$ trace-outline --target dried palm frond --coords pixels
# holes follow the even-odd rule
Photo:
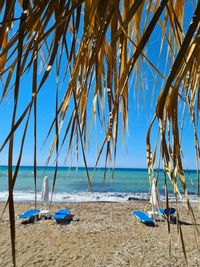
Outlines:
[[[45,1],[35,0],[8,1],[2,0],[0,4],[0,77],[2,86],[1,103],[10,97],[14,103],[10,130],[0,148],[1,152],[9,143],[8,158],[9,210],[10,218],[13,262],[15,266],[15,228],[13,190],[21,161],[27,130],[30,124],[33,108],[33,138],[34,156],[33,160],[35,192],[36,197],[37,170],[38,114],[38,98],[48,79],[55,75],[55,115],[47,134],[47,139],[54,135],[47,162],[55,156],[55,171],[52,194],[55,186],[59,155],[67,143],[66,153],[67,157],[73,149],[76,156],[82,153],[89,183],[91,184],[94,174],[90,175],[87,166],[87,143],[90,143],[89,137],[93,130],[92,125],[95,121],[101,128],[104,135],[100,138],[101,144],[97,154],[96,168],[102,155],[105,155],[105,168],[111,161],[115,163],[117,153],[117,144],[120,128],[122,128],[122,144],[128,124],[129,107],[128,103],[130,94],[134,94],[132,89],[131,78],[139,85],[139,77],[144,80],[141,64],[147,64],[156,80],[151,95],[159,85],[157,77],[163,82],[164,89],[159,88],[160,92],[157,102],[155,114],[147,134],[147,149],[148,171],[150,180],[153,174],[157,157],[156,151],[160,151],[165,171],[168,175],[173,186],[175,195],[179,193],[177,180],[180,180],[190,208],[182,161],[179,116],[179,107],[183,100],[189,111],[194,132],[197,168],[200,155],[197,126],[197,120],[200,108],[200,1],[196,1],[196,8],[193,12],[193,19],[187,30],[183,27],[186,2],[182,0],[158,0],[154,1],[136,0],[73,0],[59,1],[49,0]],[[30,77],[30,98],[26,99],[27,103],[23,110],[19,110],[18,104],[21,100],[21,82],[24,77]],[[157,45],[159,54],[158,62],[150,60],[148,48],[154,31],[161,32],[160,39]],[[21,141],[21,145],[16,168],[13,175],[13,162],[14,140],[17,132],[25,121],[25,125]],[[156,125],[161,136],[156,141],[154,152],[152,154],[151,130]],[[163,56],[163,51],[166,52],[165,72],[159,66],[159,62]],[[64,89],[63,96],[60,92],[60,83]],[[90,132],[88,124],[90,116]]]

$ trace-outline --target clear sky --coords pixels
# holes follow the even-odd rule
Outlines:
[[[159,79],[156,87],[153,104],[153,108],[150,107],[153,87],[153,77],[147,66],[143,65],[142,76],[145,82],[144,88],[145,94],[134,85],[134,81],[129,84],[129,118],[128,131],[126,135],[124,146],[122,146],[121,137],[121,129],[119,129],[119,135],[116,167],[124,167],[135,168],[146,167],[146,133],[150,122],[153,116],[155,109],[155,100],[160,91],[161,83]],[[39,94],[38,99],[38,107],[37,128],[38,140],[37,145],[38,149],[37,154],[37,159],[38,165],[44,165],[47,158],[53,135],[51,135],[47,143],[43,145],[47,132],[54,117],[55,107],[55,69],[52,69],[52,73]],[[186,168],[195,168],[195,157],[193,131],[188,117],[186,114],[185,128],[183,134],[183,142],[184,164]],[[11,120],[13,105],[13,95],[11,94],[6,101],[4,100],[0,106],[0,144],[2,144],[10,129]],[[94,166],[97,156],[96,147],[100,145],[104,134],[97,121],[96,130],[93,125],[90,150],[87,149],[87,160],[89,166]],[[18,116],[21,114],[31,97],[31,91],[32,83],[30,75],[25,75],[22,80],[20,91],[20,100],[18,108]],[[32,114],[30,123],[27,134],[22,161],[22,165],[33,165],[33,114]],[[159,44],[161,33],[158,27],[152,36],[147,53],[149,59],[156,63],[158,58]],[[15,140],[14,160],[16,160],[19,150],[21,136],[24,125],[23,123],[16,133]],[[186,14],[184,25],[185,29],[188,27],[192,14],[191,4],[187,3]],[[0,153],[0,165],[7,165],[8,146]],[[63,148],[59,158],[59,164],[63,167],[66,155],[67,143]],[[66,87],[67,78],[64,84],[60,83],[59,90],[60,100]],[[164,72],[165,58],[164,55],[159,65],[160,70]],[[83,162],[80,149],[79,166],[84,166]],[[104,156],[100,162],[100,166],[104,166]],[[88,106],[88,114],[90,117],[91,111],[91,106]],[[38,72],[38,79],[41,79],[41,72]],[[157,136],[154,130],[152,137]],[[98,135],[98,145],[95,136]],[[69,161],[65,164],[69,166]],[[76,166],[76,161],[72,164]],[[144,102],[144,94],[146,99]],[[64,62],[63,67],[64,70]]]

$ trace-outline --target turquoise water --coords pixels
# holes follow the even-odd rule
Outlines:
[[[149,183],[146,169],[116,169],[112,180],[112,170],[107,170],[106,174],[106,178],[104,181],[104,169],[97,169],[92,183],[92,193],[90,192],[87,178],[85,168],[71,168],[59,167],[57,177],[53,199],[53,201],[95,201],[99,200],[104,201],[126,201],[131,198],[138,199],[149,199]],[[14,190],[14,196],[16,201],[30,201],[34,200],[34,187],[33,168],[25,166],[20,168]],[[37,167],[37,195],[39,200],[44,176],[47,175],[49,179],[49,187],[51,191],[53,182],[54,172],[54,167],[49,167],[45,169],[42,167]],[[7,166],[0,166],[0,201],[6,200],[7,196]],[[186,173],[186,177],[190,195],[193,200],[196,199],[197,187],[196,171],[190,171],[190,176]],[[159,182],[158,187],[161,198],[165,199],[164,192],[164,181],[163,174],[161,171],[159,178]],[[173,197],[172,189],[169,185],[170,196]],[[91,175],[93,171],[91,167],[89,171]]]

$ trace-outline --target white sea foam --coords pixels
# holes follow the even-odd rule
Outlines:
[[[88,192],[70,193],[64,192],[62,193],[54,193],[53,198],[53,202],[118,202],[139,201],[143,200],[148,202],[150,197],[148,193],[132,193],[110,192]],[[17,202],[30,202],[35,200],[35,195],[33,191],[15,191],[14,194],[14,200]],[[7,190],[2,192],[0,192],[0,202],[5,201],[7,200],[8,196]],[[190,195],[190,201],[193,202],[200,202],[200,198],[197,197],[197,195]],[[173,194],[169,194],[169,201],[174,203],[175,199],[175,198]],[[37,193],[37,199],[40,203],[41,197],[41,193]],[[165,202],[165,197],[164,195],[160,195],[161,202]],[[180,197],[179,200],[181,202],[185,202],[185,198],[183,196],[182,200]]]

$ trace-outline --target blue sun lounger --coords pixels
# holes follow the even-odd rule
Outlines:
[[[61,221],[68,221],[72,220],[73,215],[72,215],[70,210],[65,209],[61,209],[57,211],[52,217],[54,219],[58,222]]]
[[[159,211],[160,215],[166,219],[169,214],[169,218],[171,222],[176,223],[176,216],[175,218],[174,214],[176,211],[176,209],[175,208],[163,209],[161,208]]]
[[[154,220],[145,213],[142,211],[132,211],[132,215],[136,217],[138,220],[147,225],[155,226]]]
[[[34,220],[38,215],[39,217],[40,210],[38,209],[30,209],[32,210],[28,210],[23,213],[19,215],[18,216],[19,219],[26,220],[30,220],[31,222],[31,220],[35,221]]]
[[[159,210],[160,214],[160,215],[164,216],[164,217],[168,215],[169,213],[170,216],[174,214],[176,211],[176,209],[175,208],[163,209],[162,208]]]
[[[162,220],[167,219],[168,214],[169,215],[170,221],[175,222],[176,218],[174,215],[174,214],[176,211],[176,209],[175,208],[171,208],[167,209],[159,208],[161,209],[156,209],[153,211],[154,210],[148,211],[148,216],[152,218],[156,217],[155,218],[156,220],[160,220],[160,216],[164,219]]]

